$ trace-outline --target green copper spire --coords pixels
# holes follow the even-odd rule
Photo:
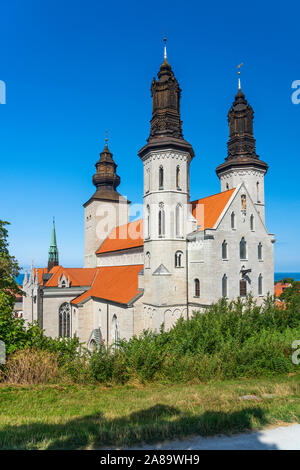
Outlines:
[[[50,271],[51,270],[53,266],[57,266],[59,263],[59,258],[57,245],[56,236],[55,225],[55,221],[53,217],[53,225],[52,230],[50,247],[48,253],[48,271]]]

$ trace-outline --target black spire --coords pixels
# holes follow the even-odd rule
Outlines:
[[[178,82],[170,65],[167,60],[166,47],[165,47],[164,60],[157,75],[158,79],[154,77],[151,85],[152,107],[152,114],[150,134],[147,142],[149,143],[138,152],[141,158],[151,149],[159,149],[171,147],[189,152],[192,158],[195,155],[191,145],[183,139],[182,124],[180,113],[180,106],[181,90]]]
[[[228,154],[225,162],[217,167],[217,175],[221,171],[228,169],[234,166],[244,166],[248,165],[255,166],[265,169],[267,172],[268,166],[265,162],[261,161],[256,153],[255,139],[253,133],[253,120],[254,112],[252,108],[245,98],[245,95],[240,88],[228,113],[229,132],[228,149]]]

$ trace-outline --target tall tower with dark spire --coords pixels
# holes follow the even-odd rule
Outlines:
[[[50,247],[48,253],[48,271],[50,271],[54,266],[58,266],[59,264],[59,255],[57,245],[56,237],[55,222],[54,217],[53,219],[53,223],[51,237]]]
[[[256,152],[255,138],[253,132],[253,121],[254,111],[246,99],[245,95],[242,91],[239,77],[239,88],[234,101],[228,113],[229,132],[228,151],[225,162],[217,167],[216,172],[221,182],[221,192],[236,187],[242,182],[244,182],[251,197],[263,221],[265,220],[264,181],[264,177],[268,169],[268,165],[260,159]]]
[[[93,177],[93,183],[96,187],[96,190],[92,197],[84,204],[85,212],[85,250],[84,267],[94,267],[97,265],[96,252],[104,240],[115,226],[126,224],[129,218],[129,212],[128,207],[130,202],[117,191],[117,188],[120,184],[120,178],[116,172],[117,166],[108,147],[107,133],[106,136],[104,150],[100,153],[100,158],[96,164],[96,172]]]
[[[145,258],[144,267],[144,291],[143,300],[146,311],[155,308],[160,320],[157,324],[157,329],[164,320],[164,313],[168,307],[177,305],[181,312],[186,312],[187,289],[186,276],[186,234],[192,231],[191,224],[191,215],[189,211],[189,167],[194,154],[192,147],[183,137],[180,107],[181,89],[167,58],[165,42],[164,59],[160,67],[157,77],[153,79],[151,86],[152,104],[152,115],[150,133],[147,143],[138,153],[143,163],[144,169],[144,254]]]

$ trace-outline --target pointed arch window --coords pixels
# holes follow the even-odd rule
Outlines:
[[[222,297],[227,297],[228,293],[227,284],[227,276],[225,273],[222,278]]]
[[[158,220],[158,233],[159,237],[165,237],[165,212],[163,203],[160,203],[159,207]]]
[[[177,204],[175,211],[175,223],[176,233],[176,237],[182,237],[182,208],[181,204]]]
[[[180,168],[178,165],[176,168],[176,186],[177,190],[181,189],[180,186]]]
[[[263,291],[263,279],[262,274],[259,274],[258,281],[258,295],[262,295]]]
[[[147,194],[150,190],[150,170],[148,167],[146,170],[146,180],[145,184],[146,182],[145,187],[146,192]]]
[[[222,258],[223,260],[227,260],[228,258],[228,246],[226,240],[224,240],[222,244]]]
[[[151,257],[150,252],[147,252],[145,256],[145,268],[148,269],[150,268],[151,264]]]
[[[62,337],[71,337],[71,315],[70,304],[66,302],[60,306],[59,311],[59,336]]]
[[[246,297],[247,293],[247,281],[245,279],[241,279],[240,282],[240,297]]]
[[[243,260],[247,259],[247,245],[246,241],[244,237],[243,236],[240,242],[240,259]]]
[[[164,187],[164,171],[163,166],[160,166],[159,169],[159,188],[161,191]]]
[[[246,212],[247,204],[246,196],[244,193],[241,197],[241,208],[242,212]]]
[[[118,321],[117,317],[114,313],[112,320],[112,335],[115,347],[118,348],[119,346],[120,337],[120,333]]]
[[[253,213],[250,217],[250,230],[253,231],[254,231],[254,217]]]
[[[196,297],[200,297],[200,283],[199,279],[196,278],[194,281],[194,296]]]
[[[236,228],[235,225],[235,214],[233,211],[231,214],[231,229],[235,229]]]
[[[258,260],[262,260],[263,258],[262,245],[261,241],[258,245]]]
[[[256,184],[257,200],[257,202],[260,203],[260,185],[258,181]]]
[[[177,251],[175,254],[175,267],[178,268],[183,266],[183,252],[181,251]]]

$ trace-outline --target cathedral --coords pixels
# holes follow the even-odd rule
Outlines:
[[[54,220],[47,267],[31,269],[24,279],[23,316],[27,322],[37,321],[48,337],[77,337],[92,350],[102,342],[110,346],[120,339],[128,339],[146,329],[157,331],[164,324],[165,329],[170,329],[180,317],[189,318],[196,311],[204,312],[213,303],[224,297],[228,299],[244,298],[250,292],[260,305],[268,294],[273,294],[274,278],[273,245],[276,239],[266,230],[265,221],[264,179],[268,166],[256,153],[253,131],[253,109],[247,101],[239,83],[238,90],[228,114],[229,134],[227,158],[215,169],[221,185],[219,193],[190,201],[190,166],[194,157],[192,145],[183,138],[180,110],[181,89],[167,58],[165,47],[164,60],[151,84],[152,104],[152,116],[149,139],[137,154],[143,164],[143,196],[144,204],[143,219],[129,221],[130,202],[117,191],[120,182],[115,161],[106,141],[93,177],[95,192],[84,204],[85,244],[84,268],[65,268],[59,264]]]

